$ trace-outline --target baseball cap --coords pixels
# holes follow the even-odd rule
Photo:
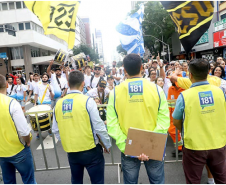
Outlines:
[[[107,80],[111,78],[112,79],[114,79],[112,75],[108,75],[107,78]]]
[[[55,68],[55,71],[60,70],[61,72],[61,69],[59,68]]]
[[[98,85],[105,88],[107,83],[105,80],[101,80]]]

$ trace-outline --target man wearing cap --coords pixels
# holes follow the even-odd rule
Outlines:
[[[91,77],[90,83],[90,87],[92,88],[96,88],[97,87],[99,82],[102,80],[104,80],[103,77],[100,76],[101,68],[98,64],[96,66],[95,64],[94,71],[94,76]]]
[[[100,103],[103,104],[108,101],[108,97],[110,90],[106,89],[106,84],[108,83],[104,80],[102,80],[98,83],[98,87],[96,88],[94,88],[89,91],[88,91],[86,95],[94,98],[97,97],[100,99]]]
[[[106,90],[109,90],[110,91],[114,89],[115,85],[115,84],[113,76],[109,75],[107,77],[107,85]]]
[[[68,88],[67,81],[66,79],[61,77],[62,73],[61,74],[61,70],[60,68],[56,68],[55,70],[55,74],[52,74],[51,72],[51,68],[53,64],[54,61],[52,60],[51,59],[50,64],[47,69],[47,73],[49,76],[52,87],[53,85],[54,91],[54,99],[52,101],[52,106],[53,108],[58,100],[66,95],[67,89]]]
[[[39,74],[36,73],[33,75],[34,79],[31,84],[30,87],[30,89],[28,99],[27,101],[29,101],[33,92],[34,95],[34,91],[36,87],[36,85],[37,87],[39,83],[40,84],[43,82],[39,81],[40,77]]]

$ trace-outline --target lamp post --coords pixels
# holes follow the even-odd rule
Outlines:
[[[167,44],[159,39],[152,35],[142,35],[145,36],[149,36],[154,38],[166,45],[168,46],[168,51],[169,63],[170,61],[170,55],[169,44]]]
[[[4,60],[6,66],[7,72],[8,75],[8,57],[2,59]]]

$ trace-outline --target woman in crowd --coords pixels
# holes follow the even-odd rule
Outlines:
[[[155,81],[155,85],[156,84],[162,88],[163,88],[164,84],[164,79],[161,77],[157,77]]]
[[[20,78],[18,78],[17,79],[16,78],[17,84],[15,88],[15,91],[17,95],[17,99],[16,97],[17,100],[20,104],[22,108],[23,112],[25,112],[25,108],[26,96],[27,95],[26,90],[27,90],[24,84],[23,85]]]
[[[212,72],[216,65],[213,61],[211,64],[210,62],[210,73],[208,74],[212,75],[213,73]]]
[[[215,76],[219,77],[221,80],[221,84],[220,86],[223,90],[225,94],[226,92],[226,81],[224,80],[225,76],[225,72],[223,67],[222,66],[218,66],[216,67],[212,70],[212,74]]]
[[[155,83],[155,82],[157,75],[156,71],[152,68],[150,68],[149,71],[149,78],[146,79],[149,80],[151,82]]]
[[[31,87],[33,80],[33,74],[32,72],[29,76],[29,79],[27,83],[28,87],[28,91],[32,90],[31,89]]]

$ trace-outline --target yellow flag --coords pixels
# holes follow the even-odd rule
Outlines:
[[[53,34],[57,36],[59,38],[66,41],[68,44],[68,48],[73,49],[75,38],[76,16],[78,11],[79,3],[78,1],[24,1],[28,9],[34,13],[39,19],[41,21],[44,31],[45,34]]]

